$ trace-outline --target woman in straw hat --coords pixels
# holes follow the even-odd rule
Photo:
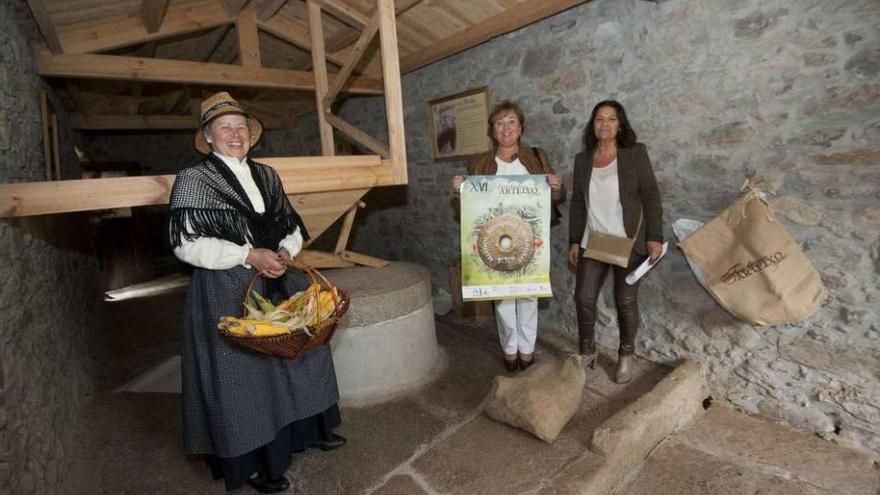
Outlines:
[[[195,148],[206,156],[202,162],[178,173],[170,198],[170,237],[175,256],[194,267],[185,307],[182,355],[182,386],[184,443],[187,454],[205,454],[215,479],[224,478],[228,491],[248,483],[261,493],[284,492],[290,485],[284,474],[290,465],[291,454],[309,447],[331,450],[345,444],[345,439],[331,431],[340,424],[337,383],[330,349],[326,344],[293,360],[258,356],[222,340],[215,326],[221,316],[238,314],[248,283],[257,271],[268,281],[260,292],[276,300],[308,286],[302,272],[288,271],[284,262],[298,254],[308,234],[301,218],[288,201],[276,170],[247,158],[250,147],[260,139],[263,126],[224,91],[205,100],[201,106],[201,129],[196,132]]]

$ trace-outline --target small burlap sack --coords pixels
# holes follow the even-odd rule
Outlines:
[[[732,314],[743,321],[759,325],[770,325],[803,321],[817,311],[827,296],[818,273],[798,245],[775,219],[763,193],[747,181],[743,188],[743,194],[728,209],[681,241],[679,245],[689,259],[697,265],[704,276],[706,285],[721,305]]]
[[[563,359],[538,363],[515,377],[496,376],[485,407],[486,414],[493,419],[527,431],[544,441],[552,443],[579,407],[586,378],[586,374],[581,363],[580,356],[570,355]]]

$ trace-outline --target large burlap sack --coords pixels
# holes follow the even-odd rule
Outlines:
[[[705,285],[721,305],[738,319],[758,325],[770,325],[803,321],[816,312],[827,296],[818,273],[798,245],[774,218],[769,204],[761,191],[746,182],[741,197],[717,217],[696,230],[679,244],[686,255],[699,269],[705,281]]]
[[[579,407],[586,378],[579,355],[571,355],[561,360],[537,363],[515,377],[496,376],[485,407],[486,414],[493,419],[526,430],[542,440],[552,443]]]

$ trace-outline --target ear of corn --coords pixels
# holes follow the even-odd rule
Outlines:
[[[301,328],[311,337],[310,327],[331,317],[336,307],[334,296],[338,299],[338,292],[335,288],[322,290],[318,284],[313,284],[304,290],[296,293],[276,306],[261,296],[256,291],[252,291],[248,302],[244,304],[246,316],[242,318],[227,316],[221,317],[218,327],[224,329],[237,336],[246,337],[262,337],[282,335]]]

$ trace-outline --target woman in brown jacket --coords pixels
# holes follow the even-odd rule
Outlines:
[[[645,146],[637,141],[622,105],[618,101],[608,100],[598,103],[594,108],[585,134],[586,150],[577,155],[574,166],[573,193],[570,214],[570,237],[569,263],[576,271],[575,301],[579,334],[579,353],[585,357],[585,364],[594,368],[596,356],[594,333],[598,295],[610,268],[613,272],[615,305],[617,310],[620,340],[618,360],[614,378],[617,383],[626,383],[631,379],[630,360],[635,348],[635,340],[639,324],[639,314],[637,298],[638,284],[628,285],[624,278],[648,257],[655,261],[660,255],[662,247],[662,208],[660,194]],[[627,268],[616,266],[583,256],[591,230],[613,236],[635,239]]]
[[[522,109],[516,104],[509,101],[503,101],[494,108],[488,119],[488,135],[492,138],[493,144],[492,149],[470,161],[467,166],[467,174],[472,175],[497,175],[546,174],[554,205],[565,200],[565,190],[560,178],[549,164],[545,151],[521,143],[520,138],[524,129],[525,119]],[[523,370],[532,364],[537,330],[538,303],[536,298],[519,298],[521,299],[496,301],[495,306],[499,337],[504,354],[504,364],[509,371],[515,371],[518,365]],[[451,185],[454,194],[458,194],[465,177],[460,175],[452,178]],[[559,218],[552,218],[552,223],[556,223]],[[556,206],[553,211],[556,217]]]

